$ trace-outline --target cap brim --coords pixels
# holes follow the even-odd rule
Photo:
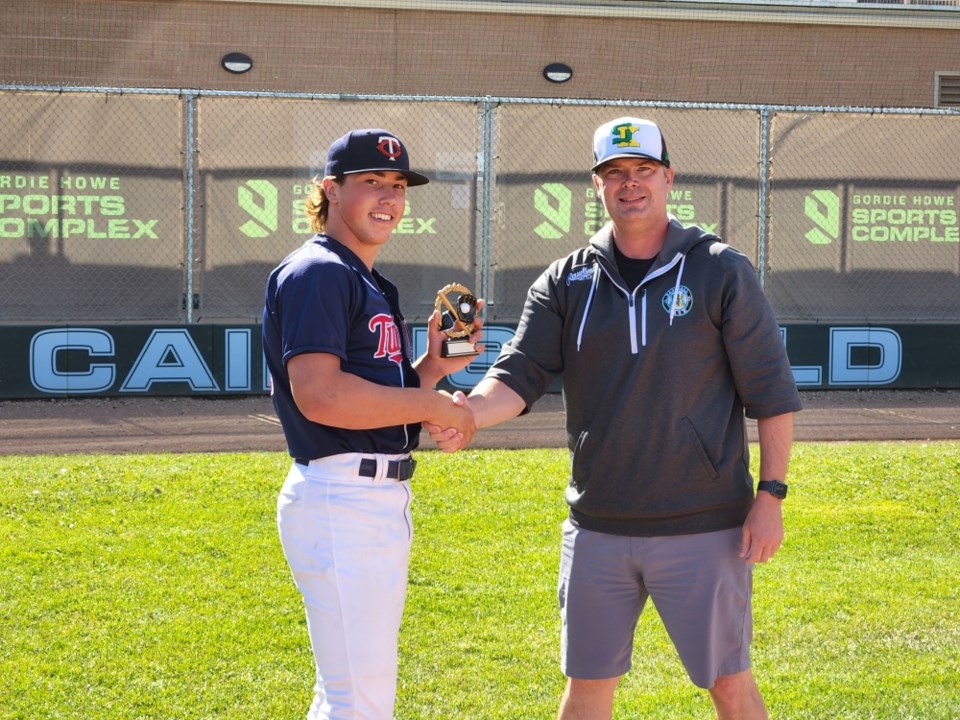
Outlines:
[[[421,174],[407,170],[401,170],[391,167],[372,167],[361,169],[348,171],[343,173],[344,175],[364,173],[365,172],[398,172],[406,177],[409,186],[415,186],[424,185],[429,182],[429,178]]]
[[[403,173],[407,178],[408,182],[408,186],[415,186],[424,185],[429,183],[429,179],[425,176],[415,172],[409,171]]]
[[[667,167],[660,158],[646,154],[637,152],[631,153],[621,153],[611,155],[596,163],[590,170],[594,172],[603,165],[612,160],[624,158],[632,158],[652,160]]]

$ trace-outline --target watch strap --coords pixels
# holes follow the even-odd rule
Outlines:
[[[765,491],[780,499],[785,499],[788,492],[788,485],[782,482],[775,480],[770,480],[768,481],[760,481],[757,487],[758,491]]]

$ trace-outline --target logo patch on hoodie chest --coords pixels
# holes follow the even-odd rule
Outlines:
[[[568,287],[574,282],[591,280],[594,272],[592,268],[588,267],[584,267],[580,269],[570,273],[567,276],[565,282]]]
[[[672,287],[665,292],[661,300],[661,305],[663,309],[667,314],[671,314],[671,309],[673,317],[682,317],[689,313],[692,308],[693,302],[693,295],[689,288],[684,285],[680,285],[679,288]]]

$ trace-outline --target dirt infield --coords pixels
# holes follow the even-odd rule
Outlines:
[[[30,454],[249,451],[284,451],[285,443],[269,397],[215,398],[140,398],[0,401],[0,455]],[[803,441],[960,439],[960,391],[803,391],[804,410],[796,415],[795,439]],[[561,396],[548,394],[527,415],[478,433],[472,447],[489,448],[562,447],[566,445]],[[751,440],[756,440],[755,422],[748,422]],[[430,448],[433,443],[424,435],[421,447]]]

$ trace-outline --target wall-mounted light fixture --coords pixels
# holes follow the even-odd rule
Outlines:
[[[544,68],[543,73],[544,78],[553,83],[563,83],[571,79],[574,71],[566,64],[557,62],[549,64]]]
[[[252,67],[252,59],[244,53],[238,52],[230,52],[222,57],[221,62],[222,67],[227,71],[234,74],[241,74],[249,71]]]

